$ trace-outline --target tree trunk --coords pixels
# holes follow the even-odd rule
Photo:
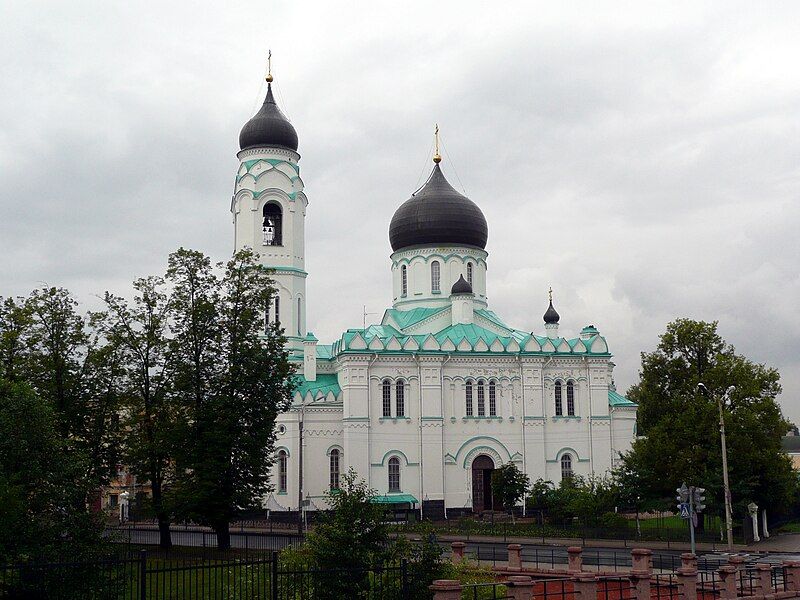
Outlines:
[[[169,550],[172,546],[170,528],[170,521],[168,515],[161,513],[158,516],[159,535],[160,539],[159,544],[161,549]]]
[[[217,545],[218,549],[222,550],[226,550],[230,549],[230,538],[229,523],[227,521],[216,524],[214,528],[217,536]]]

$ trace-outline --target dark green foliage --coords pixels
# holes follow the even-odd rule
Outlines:
[[[0,563],[91,558],[101,549],[100,534],[102,530],[99,521],[83,507],[83,503],[89,492],[85,475],[88,469],[85,455],[70,452],[58,429],[55,410],[26,384],[8,382],[0,378],[0,524]]]
[[[274,423],[278,414],[287,409],[295,386],[294,371],[284,347],[285,339],[274,326],[264,333],[264,309],[268,306],[275,291],[266,268],[259,265],[255,254],[249,250],[239,251],[228,263],[216,265],[223,272],[218,276],[207,257],[198,252],[181,249],[170,256],[167,281],[174,287],[169,312],[173,328],[170,349],[175,402],[178,407],[174,496],[178,513],[216,528],[219,547],[226,548],[229,543],[228,524],[240,511],[255,508],[269,489],[269,471],[273,461]]]
[[[524,496],[530,485],[530,481],[528,477],[518,469],[514,463],[508,463],[495,470],[492,474],[492,492],[501,502],[504,509],[513,513],[514,508]]]
[[[604,526],[610,520],[606,515],[615,511],[619,504],[621,487],[614,479],[594,477],[586,479],[577,476],[564,479],[557,488],[551,482],[540,479],[532,486],[532,492],[528,502],[529,509],[546,511],[550,523],[561,526],[568,525],[576,518],[582,527],[595,527]]]
[[[134,282],[135,295],[131,302],[106,292],[105,297],[106,311],[93,315],[93,324],[119,353],[124,366],[122,381],[125,408],[120,426],[125,438],[124,462],[135,475],[151,484],[152,500],[148,503],[158,521],[161,534],[160,544],[163,549],[171,546],[169,527],[170,516],[165,495],[173,464],[177,410],[171,378],[174,366],[170,351],[168,322],[171,303],[162,277],[147,277]]]
[[[789,425],[784,419],[775,398],[780,391],[779,376],[777,370],[753,362],[740,355],[718,335],[716,323],[680,319],[669,324],[655,352],[642,354],[641,380],[628,391],[628,397],[639,405],[638,424],[639,438],[625,457],[623,469],[630,484],[637,485],[643,498],[663,500],[667,507],[673,504],[674,489],[684,481],[707,488],[708,509],[719,514],[723,511],[722,468],[717,399],[730,385],[737,386],[725,411],[731,488],[735,512],[742,516],[744,506],[752,501],[773,512],[785,510],[794,500],[798,483],[788,458],[781,450],[780,442]],[[700,393],[697,386],[702,381],[714,396]]]

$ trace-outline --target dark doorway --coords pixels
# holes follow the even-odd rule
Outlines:
[[[491,479],[493,471],[495,467],[493,460],[488,456],[484,455],[480,455],[472,462],[472,483],[473,511],[479,513],[488,510],[493,510],[493,505]]]

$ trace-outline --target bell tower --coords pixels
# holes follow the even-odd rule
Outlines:
[[[242,128],[239,138],[240,150],[237,155],[240,165],[237,173],[231,207],[234,229],[234,247],[236,251],[248,246],[258,254],[263,265],[273,270],[278,292],[271,306],[266,309],[265,324],[279,322],[287,338],[287,348],[301,354],[306,333],[306,282],[304,236],[304,222],[308,203],[300,174],[297,132],[277,105],[272,91],[271,57],[270,53],[266,97],[260,109]]]

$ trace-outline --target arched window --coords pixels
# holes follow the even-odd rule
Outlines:
[[[390,380],[386,379],[382,382],[382,413],[383,417],[391,417],[391,384]]]
[[[566,386],[567,394],[567,416],[575,416],[575,407],[574,388],[574,384],[572,381],[568,381]]]
[[[297,304],[297,335],[302,337],[302,299],[298,297]]]
[[[279,493],[286,493],[287,489],[287,452],[284,450],[280,450],[278,454],[278,489]]]
[[[473,264],[470,262],[468,262],[466,268],[467,277],[467,281],[472,287],[473,281]]]
[[[402,264],[401,269],[401,295],[406,296],[408,291],[408,287],[407,266]]]
[[[330,489],[335,490],[339,489],[340,469],[340,452],[337,448],[330,451]]]
[[[489,416],[497,416],[496,395],[496,383],[493,381],[489,381]]]
[[[404,406],[404,388],[405,384],[404,380],[401,379],[396,382],[396,412],[395,416],[400,417],[405,417]]]
[[[467,381],[465,385],[466,416],[473,416],[473,385],[471,381]]]
[[[278,246],[282,245],[282,211],[280,206],[275,203],[271,202],[264,205],[263,212],[262,233],[263,237],[262,244],[266,246]]]
[[[280,299],[278,295],[276,295],[274,301],[274,312],[275,322],[280,328]]]
[[[560,381],[555,382],[555,416],[563,416],[562,393],[562,385]]]
[[[572,458],[571,454],[565,453],[561,458],[561,472],[562,480],[573,478]]]
[[[400,482],[400,460],[396,457],[391,457],[388,462],[388,492],[397,492],[401,491]]]
[[[477,415],[480,417],[485,416],[485,388],[483,380],[477,382]]]
[[[433,261],[431,264],[431,288],[432,292],[440,292],[440,263],[437,261]]]

